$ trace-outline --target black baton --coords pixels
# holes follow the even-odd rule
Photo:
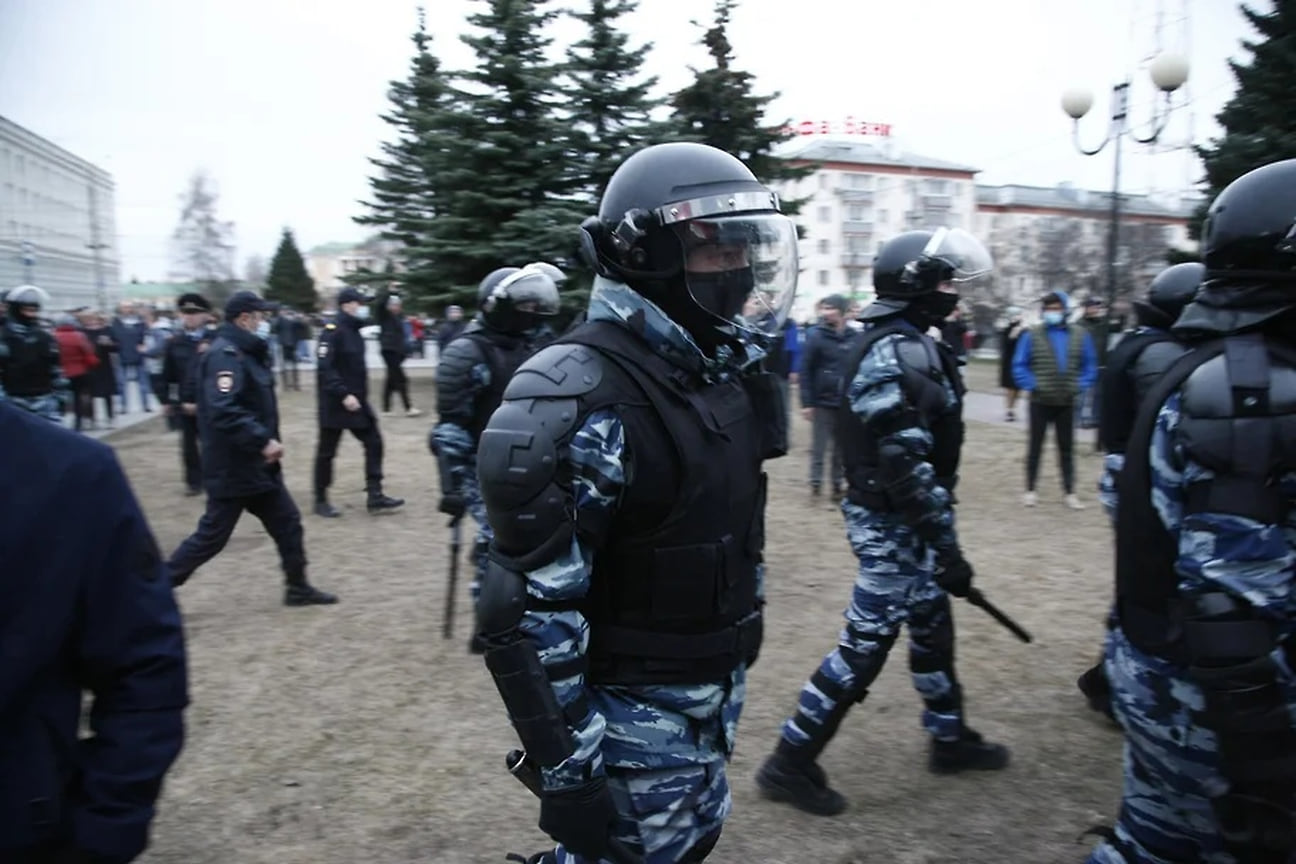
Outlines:
[[[970,588],[966,597],[969,603],[983,610],[1024,643],[1029,643],[1033,642],[1031,634],[993,604],[976,588]]]

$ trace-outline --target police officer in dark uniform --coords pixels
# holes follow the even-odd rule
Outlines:
[[[197,413],[207,505],[194,533],[175,550],[167,565],[173,585],[182,585],[196,569],[223,550],[244,510],[259,518],[277,545],[286,579],[285,606],[337,603],[337,597],[312,587],[306,579],[306,562],[300,513],[284,484],[281,462],[284,450],[279,438],[279,418],[268,342],[257,335],[258,323],[271,306],[251,291],[236,292],[225,305],[225,321],[210,346],[196,361]]]
[[[383,443],[376,414],[368,401],[368,373],[365,360],[365,340],[360,331],[369,312],[366,298],[355,288],[347,287],[340,291],[337,300],[338,315],[336,321],[325,325],[321,333],[317,350],[317,376],[319,437],[314,466],[314,512],[321,517],[334,518],[342,515],[328,500],[327,493],[333,477],[333,461],[343,432],[349,430],[364,448],[368,513],[374,514],[388,512],[402,506],[405,500],[384,495],[382,487]]]
[[[1117,824],[1088,859],[1093,864],[1194,861],[1287,864],[1296,859],[1296,673],[1293,668],[1296,615],[1292,602],[1296,501],[1296,178],[1296,158],[1259,167],[1230,183],[1211,203],[1200,235],[1206,275],[1199,292],[1175,322],[1174,333],[1193,342],[1194,349],[1171,366],[1147,393],[1129,437],[1119,483],[1116,541],[1116,625],[1108,636],[1106,668],[1116,716],[1126,732],[1124,791]]]
[[[756,658],[762,634],[763,459],[784,453],[783,413],[777,384],[759,368],[765,343],[787,314],[797,277],[795,226],[746,166],[721,150],[694,142],[644,148],[624,161],[608,182],[597,214],[582,225],[582,252],[596,272],[586,322],[528,360],[513,377],[480,439],[477,472],[494,537],[477,610],[489,668],[528,757],[541,773],[540,826],[560,847],[533,857],[532,862],[594,862],[607,858],[613,839],[649,862],[701,862],[716,844],[731,801],[725,773],[744,696],[746,669]],[[742,317],[749,298],[758,300],[751,318]]]
[[[531,339],[541,321],[559,311],[559,293],[551,274],[537,265],[498,268],[482,280],[478,289],[480,315],[456,338],[447,345],[437,361],[437,402],[439,418],[430,435],[429,446],[438,461],[442,493],[439,510],[457,519],[469,512],[478,525],[473,554],[475,573],[469,588],[474,604],[478,598],[491,532],[477,482],[477,451],[479,438],[491,415],[499,406],[506,386],[521,363],[534,352]],[[475,634],[469,648],[480,654],[481,642]]]
[[[1134,302],[1137,326],[1124,335],[1108,357],[1101,385],[1100,438],[1105,447],[1104,470],[1099,486],[1100,502],[1114,524],[1117,512],[1117,481],[1124,462],[1126,445],[1139,407],[1153,385],[1189,347],[1170,330],[1182,310],[1195,296],[1205,272],[1204,264],[1196,262],[1176,264],[1162,271],[1152,282],[1145,299]],[[1112,716],[1110,694],[1101,656],[1098,663],[1081,675],[1077,682],[1091,709]]]
[[[33,285],[22,285],[9,291],[6,296],[7,317],[0,329],[0,399],[8,400],[17,406],[54,422],[62,424],[62,406],[69,400],[68,383],[62,372],[57,339],[41,325],[40,316],[42,308],[48,306],[49,298],[45,291]]]
[[[864,700],[904,626],[909,630],[911,678],[924,703],[922,724],[931,737],[928,769],[935,773],[1003,769],[1010,760],[1006,747],[986,741],[966,724],[962,689],[954,668],[954,627],[948,595],[968,596],[974,572],[964,556],[954,522],[954,492],[963,437],[963,386],[954,350],[926,334],[940,325],[958,304],[960,284],[990,275],[993,261],[983,245],[964,230],[943,228],[908,232],[885,243],[873,264],[877,300],[860,314],[866,327],[846,364],[837,428],[848,488],[842,506],[849,542],[860,564],[839,645],[825,657],[802,690],[795,714],[786,721],[775,750],[759,771],[756,782],[764,795],[817,815],[834,816],[846,808],[846,798],[830,787],[817,760],[852,707]]]
[[[121,468],[110,447],[50,424],[8,404],[0,403],[0,676],[0,860],[8,864],[125,864],[144,852],[164,776],[183,748],[183,711],[188,701],[184,639],[180,617],[153,536]],[[83,690],[92,693],[88,737],[81,736]]]
[[[193,375],[196,358],[206,351],[215,335],[215,329],[207,327],[207,319],[212,305],[199,293],[185,293],[179,299],[176,305],[181,317],[181,329],[169,339],[163,349],[162,386],[164,402],[170,415],[175,418],[181,433],[181,455],[187,496],[202,495],[202,477],[197,416],[197,382]]]

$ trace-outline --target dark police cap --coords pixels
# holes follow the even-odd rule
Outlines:
[[[183,313],[194,313],[207,312],[211,310],[211,303],[199,293],[185,293],[178,298],[177,305],[178,310]]]
[[[232,320],[245,313],[252,312],[268,311],[273,307],[254,292],[248,291],[239,291],[232,295],[225,305],[225,316],[226,320]]]
[[[348,286],[342,289],[339,293],[336,301],[338,306],[351,302],[367,303],[370,299],[357,288]]]

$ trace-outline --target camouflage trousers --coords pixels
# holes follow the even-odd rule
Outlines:
[[[28,397],[9,396],[5,397],[14,406],[57,423],[63,423],[62,410],[62,403],[58,395],[53,393],[42,396]]]
[[[487,555],[490,543],[493,538],[493,533],[487,519],[487,513],[475,474],[470,474],[463,479],[461,487],[466,509],[478,526],[471,553],[474,570],[469,588],[472,601],[475,606],[479,596],[487,564]]]
[[[838,646],[826,656],[801,692],[796,714],[784,723],[782,735],[789,745],[807,749],[815,756],[826,746],[850,707],[866,698],[867,690],[882,669],[903,624],[909,625],[909,663],[914,686],[924,702],[922,724],[937,740],[957,740],[963,725],[961,689],[954,671],[954,631],[948,596],[933,580],[931,557],[909,530],[848,503],[842,506],[847,517],[848,537],[860,565]]]
[[[1199,687],[1187,679],[1182,668],[1134,648],[1119,628],[1112,630],[1107,641],[1105,669],[1112,688],[1114,713],[1125,731],[1123,796],[1114,837],[1099,844],[1088,858],[1089,864],[1176,864],[1181,861],[1208,864],[1232,864],[1236,859],[1224,850],[1207,791],[1222,792],[1226,784],[1217,771],[1218,754],[1215,734],[1201,726],[1192,715],[1204,709],[1204,699]]]
[[[653,770],[629,770],[606,766],[607,781],[618,815],[613,834],[631,849],[641,854],[644,864],[675,864],[704,861],[718,840],[723,823],[732,807],[723,759],[713,763]],[[555,864],[595,864],[594,860],[567,851],[559,844],[554,855]]]

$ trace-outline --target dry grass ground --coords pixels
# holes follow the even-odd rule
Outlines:
[[[425,442],[430,419],[384,419],[388,492],[410,502],[397,514],[375,518],[364,513],[360,448],[348,438],[338,459],[334,501],[346,515],[335,522],[304,516],[312,581],[342,596],[338,607],[284,609],[276,553],[257,521],[246,516],[226,550],[179,592],[188,632],[192,689],[187,746],[168,780],[146,864],[375,864],[501,862],[507,851],[531,853],[543,847],[534,801],[502,768],[502,756],[515,740],[481,661],[464,650],[470,615],[465,564],[454,641],[440,638],[440,611],[447,567],[446,519],[435,511],[437,482]],[[1119,790],[1119,737],[1086,712],[1072,682],[1096,652],[1109,585],[1110,536],[1101,511],[1068,512],[1051,493],[1035,511],[1018,506],[1024,439],[1019,429],[970,423],[958,512],[964,541],[983,590],[1036,635],[1035,645],[1023,646],[975,608],[956,605],[959,665],[973,726],[1013,747],[1012,767],[1000,774],[937,779],[924,771],[926,744],[903,650],[898,649],[869,697],[847,720],[822,762],[852,805],[839,819],[822,820],[759,799],[752,782],[803,682],[835,640],[856,569],[835,507],[809,500],[805,478],[809,429],[797,421],[794,454],[770,464],[768,623],[760,662],[753,670],[731,775],[735,808],[712,862],[1029,862],[1035,864],[1084,860],[1078,833],[1113,814]],[[172,549],[196,524],[203,500],[183,498],[176,439],[156,419],[112,437],[163,548]],[[314,441],[314,389],[308,377],[305,392],[282,394],[287,480],[301,507],[308,506]],[[1096,456],[1079,453],[1081,489],[1092,489],[1099,467]],[[993,387],[993,365],[972,364],[968,376],[981,390]],[[425,372],[413,382],[417,402],[431,408],[432,384]],[[1058,488],[1050,458],[1046,458],[1040,490]]]

